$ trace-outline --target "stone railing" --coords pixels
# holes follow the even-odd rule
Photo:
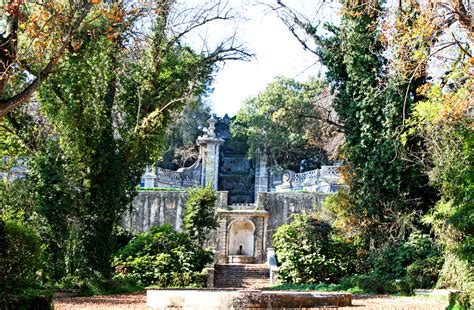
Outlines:
[[[314,181],[318,179],[320,175],[320,169],[316,169],[318,170],[314,170],[301,173],[296,173],[294,179],[294,183],[299,184],[309,183],[310,184]]]
[[[182,179],[181,173],[171,170],[158,167],[156,169],[156,174],[158,179],[163,180],[178,181],[179,183]]]
[[[186,168],[182,168],[177,171],[167,169],[159,167],[148,167],[145,173],[142,178],[144,181],[144,187],[161,187],[180,188],[184,188],[193,187],[200,184],[201,160],[199,160],[191,166]]]
[[[276,187],[276,191],[293,191],[300,190],[317,191],[327,193],[334,192],[342,184],[342,180],[336,166],[322,166],[321,169],[318,169],[301,173],[296,173],[289,170],[284,171],[282,178],[282,184],[277,186]]]

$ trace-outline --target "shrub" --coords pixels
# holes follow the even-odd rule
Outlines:
[[[273,244],[275,248],[278,262],[280,266],[279,273],[279,279],[285,283],[298,283],[302,284],[307,283],[330,282],[336,281],[345,275],[353,271],[354,267],[353,262],[356,260],[355,247],[334,235],[330,225],[314,215],[309,215],[304,214],[295,216],[293,221],[289,224],[281,226],[277,231],[273,237]]]
[[[474,303],[472,293],[462,292],[458,292],[456,293],[450,293],[449,298],[449,304],[447,308],[449,310],[468,310],[473,309]]]
[[[197,285],[203,284],[198,275],[206,265],[212,261],[212,253],[203,249],[191,240],[187,234],[175,232],[171,225],[165,225],[158,227],[153,227],[148,231],[137,236],[117,253],[113,263],[115,270],[115,275],[114,280],[128,276],[134,277],[139,285],[158,285],[162,287],[174,286],[179,287]]]
[[[4,292],[13,288],[20,288],[36,286],[36,273],[41,267],[41,260],[38,259],[41,253],[41,243],[35,231],[22,221],[14,221],[7,218],[0,218],[0,290]]]
[[[414,262],[407,267],[406,272],[406,280],[410,283],[413,288],[432,288],[436,285],[440,271],[440,268],[442,260],[440,256],[434,256],[423,259],[419,259]]]
[[[406,242],[401,241],[395,244],[389,244],[376,251],[372,252],[368,260],[369,264],[372,268],[372,272],[375,277],[381,280],[391,282],[391,281],[408,282],[412,289],[417,288],[432,288],[436,283],[443,260],[437,247],[435,247],[430,237],[416,232],[411,234]]]
[[[53,297],[52,293],[47,291],[29,288],[25,289],[12,291],[8,294],[0,294],[0,309],[4,309],[31,310],[47,310],[52,309],[52,301]]]
[[[435,285],[439,288],[448,288],[462,290],[468,292],[474,292],[474,269],[469,263],[464,260],[460,259],[456,254],[450,253],[446,253],[444,264],[441,270],[437,285]]]

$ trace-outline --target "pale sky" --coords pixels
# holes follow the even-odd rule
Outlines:
[[[237,39],[252,53],[256,56],[250,62],[236,61],[228,62],[215,76],[215,81],[212,86],[214,90],[208,100],[217,116],[222,116],[226,113],[232,116],[237,113],[245,99],[256,95],[265,89],[266,85],[278,76],[292,77],[302,81],[318,74],[320,68],[315,55],[303,49],[302,45],[294,38],[290,32],[274,13],[270,13],[267,7],[263,5],[256,5],[257,1],[243,0],[231,0],[233,7],[240,7],[240,12],[246,20],[235,25],[238,34]],[[206,30],[205,36],[219,37],[218,33],[224,36],[232,32],[232,26],[215,23]],[[308,12],[315,11],[315,0],[291,0],[291,5],[296,5]],[[323,17],[328,20],[337,19],[337,17],[327,14]],[[277,1],[268,0],[272,4]]]

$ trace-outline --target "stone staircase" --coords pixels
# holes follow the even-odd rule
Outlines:
[[[257,289],[270,286],[269,271],[267,264],[215,264],[214,285],[215,288],[228,288],[251,289]]]

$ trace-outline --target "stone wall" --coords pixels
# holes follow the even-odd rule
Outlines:
[[[170,224],[178,231],[182,231],[182,224],[186,208],[185,204],[188,197],[188,192],[183,189],[182,191],[174,190],[140,190],[128,210],[124,212],[122,219],[122,227],[136,233],[148,231],[151,226],[159,226],[165,224]],[[227,204],[227,192],[218,191],[217,208],[226,208]],[[215,247],[216,242],[216,235],[214,231],[210,236],[206,246]]]
[[[328,195],[314,192],[261,192],[258,196],[257,204],[227,205],[227,192],[218,192],[218,206],[219,228],[211,234],[206,245],[216,249],[216,260],[221,263],[228,263],[228,256],[233,254],[232,244],[232,228],[234,224],[238,225],[248,223],[252,226],[251,234],[254,238],[249,246],[254,247],[253,255],[257,264],[265,261],[267,248],[272,248],[272,237],[278,227],[291,222],[291,214],[319,212],[324,219],[328,219],[322,211],[322,204]],[[171,224],[178,231],[182,231],[182,223],[185,212],[185,205],[188,195],[187,191],[172,191],[162,190],[158,191],[148,190],[142,190],[134,200],[129,210],[124,213],[122,226],[136,233],[146,231],[153,225]],[[247,250],[246,243],[238,241],[243,245],[243,250]],[[240,233],[233,231],[236,235]]]
[[[181,231],[182,223],[182,217],[184,216],[185,208],[185,204],[188,194],[186,191],[166,191],[140,190],[132,203],[130,209],[125,212],[123,217],[122,224],[123,227],[134,232],[142,232],[146,231],[152,226],[157,226],[165,224],[170,224],[174,226],[177,231]]]
[[[322,211],[322,204],[328,195],[314,192],[263,192],[259,194],[257,202],[257,208],[268,212],[265,247],[270,249],[272,246],[272,237],[278,227],[288,223],[291,221],[291,214],[308,213],[315,211],[319,212],[323,218],[327,218]]]

